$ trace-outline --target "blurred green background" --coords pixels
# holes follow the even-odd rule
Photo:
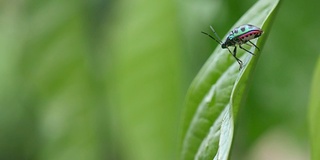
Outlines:
[[[102,159],[115,160],[152,160],[178,159],[179,127],[184,98],[189,84],[217,45],[214,41],[201,34],[200,31],[210,32],[209,27],[211,24],[222,38],[230,28],[255,2],[254,0],[222,0],[176,1],[164,0],[160,1],[140,0],[93,0],[89,1],[75,0],[64,1],[60,0],[1,0],[0,5],[0,153],[0,159],[11,160],[37,159],[54,160],[76,159],[81,160],[98,160]],[[310,86],[313,72],[319,52],[318,39],[320,24],[318,18],[320,1],[311,0],[307,2],[296,0],[282,2],[256,70],[246,104],[240,110],[231,159],[294,159],[300,160],[309,158],[308,130],[306,118]]]

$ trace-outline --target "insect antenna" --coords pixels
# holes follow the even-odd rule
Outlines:
[[[210,26],[211,29],[220,42],[220,45],[222,43],[221,39],[213,28],[214,27]]]
[[[219,44],[221,45],[221,42],[219,41],[209,34],[205,32],[202,31],[200,32],[208,36],[214,40]]]
[[[212,39],[216,41],[217,43],[221,45],[222,43],[221,39],[220,38],[213,28],[214,27],[210,26],[211,29],[216,37],[216,38],[209,34],[205,32],[202,31],[200,32],[208,36]]]

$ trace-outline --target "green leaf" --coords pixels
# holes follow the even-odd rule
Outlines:
[[[177,20],[177,12],[174,1],[168,0],[154,2],[149,0],[123,0],[118,8],[122,8],[115,13],[117,16],[115,24],[111,24],[112,28],[110,34],[110,49],[112,57],[112,66],[110,66],[110,97],[112,105],[110,107],[115,116],[116,135],[120,136],[119,141],[124,144],[121,153],[122,159],[139,160],[156,160],[173,159],[178,141],[175,136],[177,135],[175,128],[178,126],[177,118],[179,104],[181,104],[180,96],[181,56],[181,47],[179,43],[179,24]]]
[[[244,63],[244,67],[240,72],[238,64],[228,51],[218,46],[211,56],[204,65],[194,80],[189,89],[187,97],[182,127],[181,159],[216,159],[223,160],[228,158],[232,142],[234,127],[234,123],[240,103],[244,100],[246,91],[249,86],[249,79],[252,75],[258,59],[261,53],[253,47],[247,49],[255,53],[255,57],[239,49],[237,54]],[[270,30],[272,20],[273,20],[279,4],[279,0],[265,0],[259,1],[248,11],[242,17],[230,30],[243,24],[252,24],[263,29],[264,33],[259,39],[254,41],[261,50]]]
[[[319,121],[320,113],[320,98],[319,100],[320,94],[320,57],[319,57],[317,66],[316,67],[315,71],[311,88],[309,115],[310,136],[311,150],[311,158],[312,160],[316,160],[320,159],[320,151],[319,153],[320,147],[320,125]]]

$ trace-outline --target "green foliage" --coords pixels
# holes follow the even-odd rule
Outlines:
[[[0,4],[0,93],[0,159],[19,160],[23,159],[48,160],[80,159],[101,160],[149,160],[178,159],[178,128],[183,100],[188,86],[210,55],[216,43],[200,33],[211,24],[219,34],[226,33],[231,27],[257,0],[198,0],[173,0],[90,0],[26,0],[22,1],[2,0]],[[279,14],[273,27],[260,38],[258,45],[262,46],[265,38],[270,33],[262,52],[252,57],[239,51],[242,60],[248,64],[241,74],[251,80],[251,69],[256,69],[254,80],[249,82],[251,87],[246,105],[241,107],[243,115],[237,115],[241,124],[238,128],[232,153],[237,152],[236,160],[248,160],[247,155],[251,153],[260,153],[251,150],[257,140],[274,127],[283,128],[295,138],[302,151],[306,149],[306,105],[309,92],[308,88],[314,64],[318,55],[318,45],[317,36],[311,36],[312,31],[317,31],[320,25],[317,21],[319,1],[308,3],[298,0],[284,1]],[[221,54],[215,54],[223,73],[228,70],[230,75],[239,73],[238,66],[230,55],[216,50]],[[226,80],[222,77],[218,84],[230,86],[221,100],[230,99],[229,94],[237,92],[243,96],[241,88],[230,90],[238,76]],[[204,144],[201,157],[210,156],[214,154],[205,150],[218,150],[218,145],[213,145],[206,149]],[[220,117],[227,132],[233,122]],[[219,138],[208,138],[208,143],[218,144]],[[259,17],[264,13],[262,9],[250,17]],[[236,108],[232,108],[231,118],[237,114]],[[248,83],[239,78],[239,84],[246,84],[245,92]],[[233,104],[241,103],[235,97]],[[259,66],[254,65],[259,57]]]
[[[117,130],[117,134],[121,140],[124,146],[123,155],[124,159],[141,160],[146,160],[151,159],[156,160],[171,159],[174,155],[177,142],[176,137],[176,127],[178,123],[178,111],[181,99],[180,97],[181,85],[179,81],[181,78],[181,61],[180,57],[181,47],[178,42],[179,33],[175,7],[171,0],[166,0],[155,2],[148,0],[133,1],[131,0],[123,0],[119,7],[122,9],[115,12],[118,17],[114,20],[115,24],[111,27],[112,32],[110,38],[110,49],[113,57],[110,87],[111,90],[110,95],[112,104],[110,107],[115,111],[117,122],[116,124],[120,126]]]
[[[181,153],[182,159],[206,159],[226,159],[228,158],[233,136],[234,122],[240,104],[243,100],[248,87],[248,83],[260,54],[257,50],[254,50],[256,56],[252,56],[248,54],[244,54],[244,51],[238,51],[238,53],[244,61],[245,66],[239,73],[238,68],[238,64],[229,53],[227,50],[222,50],[219,45],[202,68],[189,89],[183,121],[182,132],[183,143],[181,149]],[[235,24],[233,28],[243,24],[253,24],[263,29],[266,33],[256,42],[260,48],[266,39],[267,35],[270,31],[271,21],[273,20],[279,1],[274,0],[268,1],[259,1]]]
[[[309,112],[309,126],[310,134],[311,152],[311,158],[312,160],[316,160],[320,159],[320,125],[319,121],[320,113],[320,67],[320,59],[319,57],[318,62],[318,63],[315,69],[313,80],[311,87],[310,101]]]
[[[109,121],[107,102],[104,97],[106,93],[106,79],[104,62],[100,59],[107,59],[106,49],[98,45],[105,35],[99,35],[92,39],[87,36],[92,34],[85,24],[92,19],[83,15],[84,8],[91,14],[96,6],[88,6],[84,3],[76,1],[61,1],[32,1],[10,2],[2,1],[0,18],[1,46],[1,74],[0,109],[1,125],[0,142],[1,140],[0,159],[80,159],[107,159],[112,152],[110,143],[111,135],[106,131],[110,126]],[[100,33],[105,32],[95,24],[94,30]],[[105,4],[96,4],[103,8]],[[103,26],[105,21],[101,20]]]

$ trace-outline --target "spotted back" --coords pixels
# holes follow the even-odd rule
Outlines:
[[[245,34],[252,31],[261,31],[261,29],[257,27],[250,24],[246,24],[241,26],[240,26],[231,31],[228,36],[228,39],[231,40],[235,38]]]

